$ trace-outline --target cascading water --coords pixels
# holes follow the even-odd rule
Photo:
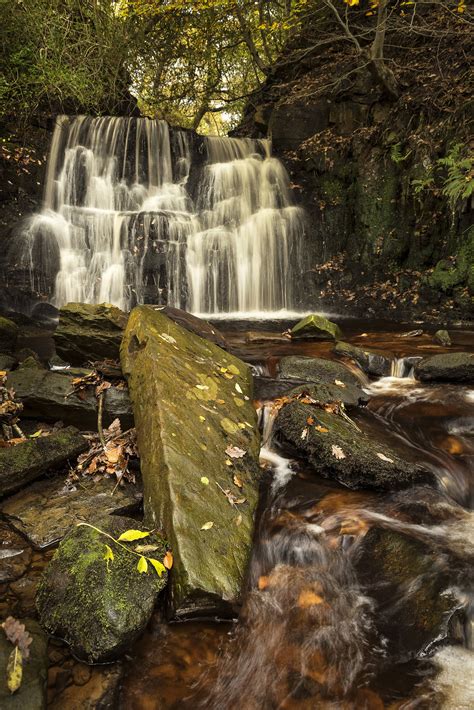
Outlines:
[[[269,141],[231,138],[199,137],[186,131],[170,128],[166,122],[147,118],[91,117],[58,118],[53,138],[46,181],[44,211],[31,219],[23,235],[19,264],[30,272],[31,290],[47,297],[57,306],[73,301],[92,303],[110,302],[126,310],[140,302],[164,303],[199,313],[261,312],[294,309],[297,304],[296,285],[301,268],[301,239],[304,228],[304,212],[292,203],[288,177],[282,164],[270,155]]]

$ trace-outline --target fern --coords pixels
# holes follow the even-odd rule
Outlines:
[[[459,203],[471,197],[474,193],[474,156],[467,154],[466,146],[459,143],[454,145],[446,157],[438,160],[437,165],[447,169],[447,177],[444,182],[442,189],[442,194],[447,198],[452,210],[455,210]]]

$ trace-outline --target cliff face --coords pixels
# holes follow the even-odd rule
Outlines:
[[[448,178],[454,176],[460,189],[474,179],[473,143],[468,138],[473,117],[466,44],[442,39],[449,28],[443,19],[433,25],[440,37],[401,37],[393,34],[387,42],[387,60],[393,68],[400,91],[398,100],[389,99],[366,70],[357,70],[346,44],[309,52],[301,62],[290,61],[295,48],[290,48],[260,91],[252,97],[238,134],[272,135],[274,152],[286,163],[297,195],[308,212],[308,247],[310,262],[305,278],[309,302],[360,314],[375,313],[389,317],[419,315],[456,317],[466,320],[474,318],[474,239],[473,216],[474,196],[449,201]]]

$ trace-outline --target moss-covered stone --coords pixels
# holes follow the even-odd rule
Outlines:
[[[429,382],[439,382],[474,383],[474,354],[466,352],[458,352],[435,355],[424,359],[415,366],[414,372],[416,379]]]
[[[79,526],[72,529],[64,539],[45,571],[37,593],[37,606],[42,626],[51,634],[62,638],[70,645],[73,652],[80,659],[90,663],[114,660],[123,653],[144,629],[150,618],[159,594],[166,585],[167,577],[166,569],[160,578],[150,563],[146,573],[139,573],[137,569],[138,556],[126,551],[109,538],[86,526]],[[128,529],[146,530],[144,526],[133,519],[115,516],[108,516],[92,523],[116,539]],[[153,547],[144,554],[160,561],[164,559],[165,543],[158,534],[154,533],[144,539],[124,545],[133,550],[142,543]],[[114,559],[107,562],[104,557],[107,543],[112,550]]]
[[[47,703],[47,674],[48,666],[47,637],[37,622],[31,619],[20,619],[21,623],[24,623],[27,631],[31,636],[33,640],[30,646],[30,656],[23,666],[23,674],[21,687],[12,695],[7,686],[5,672],[9,658],[14,646],[8,641],[3,631],[0,635],[0,707],[4,710],[45,710]]]
[[[449,347],[452,343],[450,336],[447,330],[439,329],[441,330],[436,331],[433,337],[433,339],[436,343],[441,345],[445,347]]]
[[[346,407],[361,406],[367,404],[370,398],[362,389],[351,384],[343,386],[329,383],[308,383],[293,388],[288,392],[284,393],[288,396],[292,397],[305,394],[321,403],[326,403],[338,401],[342,402]]]
[[[298,322],[290,331],[292,339],[338,339],[342,337],[342,333],[338,325],[333,323],[323,316],[316,314],[310,314]]]
[[[459,602],[447,590],[452,584],[447,568],[439,565],[439,553],[426,545],[406,535],[391,530],[372,528],[363,539],[361,554],[357,564],[359,575],[366,592],[376,601],[375,618],[379,633],[388,640],[387,653],[398,661],[404,661],[417,656],[436,640],[440,641],[447,633],[449,619],[459,606]]]
[[[307,459],[317,473],[327,478],[336,479],[351,489],[366,488],[382,490],[400,489],[419,483],[435,484],[435,478],[431,473],[403,460],[397,453],[386,444],[381,445],[342,417],[328,412],[319,406],[293,401],[283,407],[275,420],[275,433],[278,439],[292,448]],[[313,421],[308,424],[308,417]]]
[[[55,431],[47,437],[37,437],[7,448],[0,448],[0,497],[11,493],[44,474],[49,470],[56,468],[69,461],[75,462],[77,456],[88,448],[87,442],[73,426]]]
[[[74,365],[80,365],[93,361],[107,359],[118,359],[123,332],[127,321],[127,315],[117,307],[105,303],[96,305],[79,303],[69,303],[59,310],[59,323],[54,335],[55,343],[57,352],[65,361]]]
[[[360,386],[360,381],[355,374],[348,369],[344,364],[323,358],[315,358],[303,356],[287,356],[280,359],[279,367],[279,379],[292,379],[310,382],[333,384],[337,380],[342,382],[347,385]]]
[[[14,322],[7,318],[0,316],[0,352],[5,353],[10,353],[14,350],[17,340],[19,331],[18,327]]]
[[[136,426],[144,487],[144,504],[146,520],[150,525],[163,528],[172,547],[175,561],[172,578],[172,608],[176,614],[229,612],[238,600],[251,546],[254,510],[257,502],[259,437],[256,428],[256,414],[251,402],[251,376],[249,368],[241,361],[213,344],[182,328],[153,307],[139,306],[132,311],[124,337],[121,353],[122,368],[128,379]],[[246,453],[235,459],[225,451],[230,445]],[[213,526],[203,530],[201,526],[212,522]]]
[[[388,357],[384,354],[372,350],[364,349],[342,341],[336,343],[333,352],[338,356],[349,359],[357,363],[366,374],[378,377],[389,375],[391,371],[391,366],[395,356]]]

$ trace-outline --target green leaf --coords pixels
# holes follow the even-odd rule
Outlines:
[[[7,667],[7,685],[12,695],[20,687],[22,680],[22,655],[20,650],[16,645],[9,657]]]
[[[137,566],[137,569],[139,573],[145,573],[148,571],[148,567],[147,560],[143,555],[139,559]]]
[[[130,529],[121,534],[118,540],[121,541],[133,541],[144,538],[150,535],[150,532],[145,532],[138,530]]]
[[[106,560],[107,565],[107,569],[109,572],[109,562],[112,562],[114,559],[114,555],[113,551],[109,545],[105,544],[105,548],[106,548],[104,556],[104,560]]]
[[[162,575],[166,570],[165,566],[159,561],[155,559],[151,558],[148,558],[149,561],[153,566],[160,578]]]

